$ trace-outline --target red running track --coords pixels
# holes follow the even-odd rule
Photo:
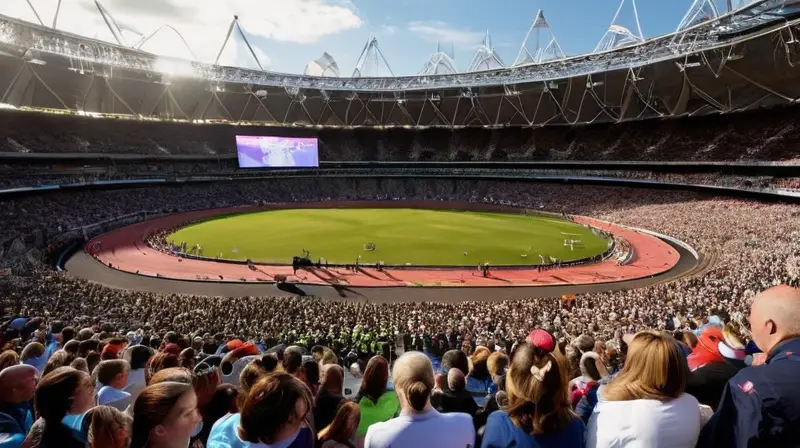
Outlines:
[[[607,231],[628,241],[634,250],[634,258],[622,267],[612,260],[538,272],[536,268],[526,269],[493,270],[487,279],[474,269],[386,269],[382,272],[372,269],[362,269],[357,274],[340,268],[300,270],[293,276],[291,266],[258,266],[255,272],[245,265],[177,257],[151,248],[145,242],[145,238],[161,229],[170,228],[216,215],[260,209],[354,207],[399,207],[476,209],[500,211],[520,210],[505,207],[458,203],[413,203],[398,201],[374,203],[363,202],[345,203],[321,203],[289,204],[209,210],[176,214],[150,220],[115,230],[96,237],[85,245],[85,251],[107,266],[123,271],[148,276],[182,280],[237,282],[272,282],[275,275],[286,275],[288,281],[321,285],[342,285],[358,287],[417,286],[479,286],[486,287],[509,286],[555,286],[619,282],[652,276],[669,270],[678,263],[680,255],[673,247],[653,235],[586,217],[576,217],[574,221]]]

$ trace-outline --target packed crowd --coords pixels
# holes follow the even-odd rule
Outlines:
[[[175,161],[129,163],[118,165],[106,160],[76,162],[72,167],[62,163],[56,168],[50,164],[0,164],[0,189],[88,183],[99,181],[122,181],[156,179],[184,179],[233,178],[240,179],[285,176],[386,176],[390,175],[495,176],[513,176],[521,178],[550,177],[597,177],[630,180],[643,180],[655,182],[690,184],[764,190],[800,190],[800,177],[757,176],[739,175],[721,172],[694,173],[649,171],[640,169],[579,169],[509,168],[472,168],[467,166],[449,167],[409,167],[375,166],[367,168],[323,167],[310,172],[306,170],[286,170],[269,172],[254,170],[238,169],[235,159],[211,159],[189,163],[183,163]]]
[[[23,320],[7,320],[0,365],[38,358],[43,396],[76,394],[67,404],[48,403],[58,409],[34,409],[40,427],[23,432],[41,438],[24,446],[51,446],[41,441],[64,432],[57,421],[67,418],[88,439],[98,412],[98,438],[125,434],[134,442],[131,446],[179,446],[170,442],[207,443],[207,446],[262,446],[234,438],[234,435],[269,446],[282,440],[307,440],[324,437],[326,427],[299,417],[315,413],[323,386],[312,373],[300,376],[304,387],[284,376],[253,374],[256,396],[243,390],[237,375],[244,375],[245,365],[227,369],[221,360],[219,373],[210,373],[241,387],[201,395],[197,388],[203,372],[217,372],[197,355],[216,353],[227,341],[242,341],[247,347],[256,346],[266,370],[281,364],[289,374],[299,371],[287,365],[285,353],[274,363],[260,355],[270,347],[325,346],[349,370],[372,377],[368,360],[375,354],[391,360],[396,352],[422,350],[447,369],[427,387],[427,368],[421,360],[408,357],[409,366],[395,362],[393,379],[402,420],[429,408],[426,399],[441,412],[454,403],[466,406],[470,401],[447,394],[445,399],[433,391],[474,390],[474,363],[491,352],[514,354],[508,363],[512,372],[532,328],[540,328],[562,346],[558,352],[572,361],[562,369],[577,380],[567,385],[552,385],[570,391],[570,408],[579,413],[584,394],[592,399],[592,383],[602,384],[601,361],[609,375],[628,365],[618,355],[627,344],[621,336],[646,330],[668,332],[699,352],[710,345],[703,339],[704,329],[719,326],[729,334],[713,361],[735,352],[738,362],[750,337],[747,329],[750,302],[757,293],[778,284],[800,285],[800,206],[782,203],[762,203],[698,195],[697,193],[447,179],[276,179],[174,187],[46,194],[7,200],[0,221],[4,238],[23,234],[31,229],[66,229],[142,210],[170,212],[279,201],[409,199],[494,202],[589,216],[657,231],[683,240],[714,260],[708,270],[694,277],[645,288],[580,296],[568,306],[558,299],[494,300],[489,302],[366,304],[365,302],[331,302],[306,297],[267,297],[219,298],[115,290],[38,267],[12,284],[0,281],[3,315]],[[525,418],[544,393],[522,390],[522,383],[505,392],[510,401],[515,393],[525,398],[517,408],[495,398],[510,420],[490,419],[491,398],[471,421],[460,418],[458,447],[482,427],[484,446],[508,446],[520,427],[527,434],[550,434],[534,431],[537,418]],[[380,398],[387,392],[376,387],[371,405],[348,406],[336,442],[348,447],[352,437],[369,446],[391,446],[395,426],[374,425],[373,436],[355,422],[358,408],[363,422],[369,412],[392,407]],[[195,387],[153,389],[136,413],[139,400],[116,392],[125,391],[127,377],[155,374],[163,367],[196,367],[197,375],[171,371],[168,377]],[[283,390],[305,397],[280,409],[279,426],[250,434],[245,416],[264,420],[263,397],[278,397]],[[577,445],[573,439],[559,439],[558,446],[612,446],[564,411],[558,421],[538,428],[568,428],[567,434],[587,434]],[[114,361],[124,350],[104,347],[129,345],[122,358],[138,344],[160,349],[142,371],[142,362],[98,370],[101,362]],[[522,356],[523,368],[536,378],[558,371],[547,356]],[[703,446],[728,446],[715,437],[729,437],[724,430],[732,411],[717,417],[714,436]],[[470,355],[473,365],[449,369],[447,352],[454,348]],[[126,416],[94,407],[121,401],[132,409],[133,429]],[[686,387],[646,397],[678,400],[689,408],[694,402],[680,398]],[[698,401],[715,409],[723,392],[692,394]],[[56,349],[42,360],[37,349],[28,349],[31,341]],[[492,393],[496,387],[491,374],[480,391]],[[414,381],[403,381],[405,369],[414,372]],[[704,344],[694,344],[689,334],[699,334]],[[599,357],[591,369],[585,355]],[[700,437],[700,422],[688,437]],[[715,345],[725,334],[708,335]],[[165,441],[164,434],[188,434]],[[223,416],[237,408],[241,417]],[[8,375],[24,374],[16,366]],[[615,395],[633,400],[641,395]],[[172,396],[168,406],[158,400]],[[756,344],[768,353],[770,345]],[[92,387],[86,372],[93,372]]]
[[[673,120],[650,120],[621,124],[602,124],[567,128],[559,126],[492,129],[479,128],[410,130],[406,129],[296,129],[236,126],[221,124],[198,125],[189,123],[117,119],[98,119],[84,116],[0,110],[0,152],[29,153],[99,153],[167,155],[214,155],[235,154],[235,135],[274,135],[318,137],[320,142],[320,160],[345,161],[410,161],[630,160],[661,161],[707,161],[711,160],[792,161],[796,156],[796,125],[799,108],[783,108],[772,110]]]
[[[463,329],[452,329],[419,346],[400,337],[380,355],[348,353],[339,357],[334,348],[303,340],[294,345],[278,344],[269,348],[255,340],[205,332],[158,331],[149,326],[133,331],[119,331],[107,323],[71,326],[46,314],[42,317],[18,316],[3,322],[0,356],[0,447],[36,447],[303,448],[454,447],[706,447],[795,446],[800,418],[797,351],[800,346],[800,290],[782,284],[759,293],[751,302],[747,325],[738,317],[707,316],[687,321],[676,318],[664,329],[624,333],[621,328],[608,341],[585,334],[562,337],[535,327],[509,346],[478,340],[461,340]],[[356,394],[345,388],[345,374],[361,378]]]
[[[636,290],[581,296],[572,310],[564,310],[557,301],[497,301],[490,304],[465,303],[459,304],[414,303],[387,305],[364,303],[323,304],[306,298],[271,298],[288,312],[276,317],[260,298],[227,299],[152,294],[112,290],[55,273],[35,274],[26,286],[18,286],[4,297],[6,308],[13,305],[15,313],[40,315],[46,311],[51,315],[80,320],[80,326],[106,321],[117,328],[136,329],[148,325],[160,331],[194,332],[198,320],[207,331],[249,338],[262,338],[288,343],[325,337],[321,342],[376,353],[371,342],[388,338],[397,332],[413,332],[418,345],[449,328],[458,329],[464,338],[512,346],[532,325],[545,328],[560,336],[585,333],[604,338],[611,337],[616,329],[667,328],[670,316],[688,321],[699,316],[722,313],[744,313],[749,299],[757,291],[778,283],[797,284],[800,279],[800,210],[796,205],[760,203],[698,196],[694,193],[480,181],[378,179],[343,179],[311,180],[285,179],[281,181],[213,184],[169,189],[154,188],[41,195],[13,200],[5,209],[3,232],[27,231],[36,225],[67,228],[141,210],[181,211],[286,200],[297,201],[336,199],[419,199],[499,202],[597,217],[614,222],[655,230],[687,242],[715,263],[701,276]],[[360,327],[357,340],[351,333]],[[104,309],[102,316],[90,311]],[[326,191],[325,197],[312,192]]]

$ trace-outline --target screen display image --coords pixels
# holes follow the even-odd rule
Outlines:
[[[238,160],[240,168],[278,168],[301,167],[319,167],[318,150],[318,138],[307,138],[264,136],[236,136]]]

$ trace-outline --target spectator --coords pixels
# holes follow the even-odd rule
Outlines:
[[[228,384],[220,384],[207,405],[203,415],[202,429],[196,437],[204,447],[206,444],[213,426],[216,422],[228,414],[238,412],[238,404],[240,397],[247,397],[241,395],[235,386]]]
[[[128,373],[127,383],[124,388],[124,391],[130,394],[132,403],[138,395],[146,386],[146,375],[148,362],[153,355],[151,348],[141,345],[135,345],[126,350],[123,357],[130,365],[130,370]]]
[[[332,422],[321,430],[318,437],[319,441],[322,442],[321,448],[356,448],[356,431],[359,424],[360,416],[358,404],[344,400],[338,408]]]
[[[51,372],[61,367],[69,366],[73,359],[69,354],[69,353],[63,350],[56,350],[48,360],[42,373],[42,376],[45,376]]]
[[[397,394],[393,391],[386,390],[389,377],[388,362],[382,356],[375,356],[369,360],[356,398],[359,408],[361,417],[357,433],[359,437],[364,437],[369,427],[377,423],[386,421],[396,416],[400,408]]]
[[[719,363],[724,361],[722,356],[719,352],[718,344],[724,339],[722,329],[716,326],[708,325],[702,331],[698,339],[698,342],[687,359],[690,370],[693,371],[707,364],[714,363]]]
[[[0,372],[6,368],[20,364],[20,357],[14,350],[8,350],[0,354]]]
[[[598,393],[598,402],[587,426],[587,447],[635,446],[662,447],[678,447],[695,446],[701,425],[699,404],[693,396],[684,393],[689,373],[684,355],[675,340],[660,333],[644,331],[635,335],[630,343],[625,365],[620,374],[606,385],[600,386]]]
[[[711,354],[705,362],[691,371],[687,383],[686,392],[698,399],[701,404],[716,409],[720,401],[727,382],[744,366],[744,362],[735,358],[736,350],[727,345],[723,332],[716,327],[706,327],[692,354],[700,351]],[[723,352],[731,355],[731,357],[725,356]],[[714,346],[707,348],[710,343]]]
[[[493,352],[487,360],[487,366],[493,381],[493,390],[485,399],[483,408],[479,409],[475,417],[475,427],[478,428],[485,426],[488,416],[495,411],[499,410],[500,406],[498,402],[498,393],[502,399],[506,399],[505,385],[506,381],[506,370],[509,363],[509,359],[507,355],[501,352]]]
[[[27,365],[19,365],[6,368],[0,372],[0,447],[7,448],[16,448],[22,444],[33,423],[33,418],[30,403],[34,397],[38,372],[34,367]]]
[[[188,447],[191,436],[202,420],[197,408],[197,400],[192,386],[187,384],[168,381],[149,385],[139,395],[133,405],[133,423],[130,448],[179,447]]]
[[[461,448],[474,445],[475,435],[472,420],[469,415],[461,413],[440,414],[431,405],[430,399],[434,386],[434,374],[431,362],[423,353],[409,351],[396,360],[393,371],[393,379],[401,406],[401,414],[396,418],[370,426],[365,439],[365,448],[431,446],[446,448]]]
[[[698,446],[708,447],[717,446],[745,447],[752,446],[794,446],[800,439],[800,391],[797,386],[797,380],[800,376],[800,358],[797,354],[800,350],[800,290],[782,285],[767,290],[757,295],[753,301],[750,316],[750,326],[754,342],[764,352],[763,356],[754,360],[754,366],[743,369],[728,381],[718,408],[707,424],[703,427]]]
[[[563,364],[552,354],[526,343],[518,347],[512,360],[507,379],[508,406],[503,410],[492,413],[488,418],[481,447],[583,447],[585,425],[572,411],[567,394],[568,385],[562,368]]]
[[[101,358],[98,352],[93,351],[87,354],[86,359],[87,369],[87,373],[93,372],[97,365],[101,362]]]
[[[177,382],[189,385],[193,385],[193,376],[192,372],[185,368],[177,367],[173,367],[171,368],[163,369],[157,372],[149,381],[148,385],[152,385],[167,382]]]
[[[323,353],[322,358],[320,362],[321,366],[332,364],[338,364],[338,359],[335,353],[330,348],[326,348],[326,349]]]
[[[62,425],[62,419],[69,415],[79,415],[85,413],[93,407],[95,402],[94,387],[90,376],[71,367],[59,367],[43,377],[36,389],[34,403],[37,419],[21,447],[27,448],[72,447],[84,446],[82,442],[75,440],[66,426]]]
[[[29,342],[22,351],[20,358],[22,363],[28,365],[34,366],[40,374],[44,370],[47,360],[44,355],[45,353],[45,348],[40,342]]]
[[[311,391],[313,396],[316,396],[319,387],[320,375],[319,364],[312,359],[304,362],[303,365],[303,370],[305,378],[306,383],[309,387]]]
[[[115,408],[104,406],[97,406],[90,411],[91,419],[87,437],[87,444],[89,448],[128,448],[129,439],[133,422],[131,417],[127,414]]]
[[[303,353],[302,348],[295,346],[289,346],[284,352],[284,356],[282,365],[285,372],[297,377],[303,377],[302,368],[302,359]]]
[[[344,379],[344,371],[340,366],[333,364],[329,364],[322,367],[321,384],[315,400],[314,419],[317,428],[325,428],[331,423],[336,415],[337,410],[345,399],[343,395]]]
[[[166,369],[179,367],[179,359],[177,355],[161,352],[157,352],[150,358],[149,362],[148,371],[149,379],[160,371]]]
[[[572,399],[573,407],[578,405],[578,403],[593,385],[608,375],[608,371],[604,364],[600,355],[594,351],[590,351],[582,354],[579,364],[581,376],[570,381],[569,389]]]
[[[285,447],[296,442],[306,421],[306,416],[311,410],[313,403],[309,388],[301,381],[286,373],[274,373],[264,377],[251,390],[240,409],[240,414],[231,414],[221,419],[214,425],[208,440],[207,448]],[[309,440],[302,444],[302,448],[313,448],[313,440]]]
[[[441,374],[446,376],[450,368],[456,368],[463,372],[470,372],[469,363],[467,355],[461,350],[454,350],[456,349],[445,352],[442,358],[440,372]]]
[[[475,400],[470,392],[466,390],[466,380],[464,374],[458,369],[452,368],[448,371],[447,378],[448,388],[444,390],[432,394],[431,401],[434,408],[441,413],[448,413],[457,412],[469,414],[471,417],[475,417],[478,407]]]
[[[97,395],[97,404],[110,406],[124,412],[133,402],[131,394],[123,390],[127,384],[129,365],[125,360],[118,359],[102,361],[95,371],[98,390]]]
[[[467,378],[467,389],[471,392],[480,392],[482,395],[488,393],[492,384],[492,380],[487,367],[487,361],[491,353],[487,347],[483,346],[478,346],[473,353],[471,359],[471,369]]]
[[[526,342],[539,349],[549,353],[554,351],[555,347],[555,341],[553,337],[550,333],[545,330],[539,329],[533,329],[527,337]]]
[[[253,386],[261,379],[269,373],[264,366],[261,358],[254,358],[242,370],[239,376],[239,387],[245,397],[250,391]]]
[[[319,363],[322,359],[324,354],[324,347],[319,345],[315,345],[311,350],[311,354],[312,356],[314,361]]]

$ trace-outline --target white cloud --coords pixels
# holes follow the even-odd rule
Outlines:
[[[482,32],[476,32],[466,29],[462,29],[456,28],[443,21],[432,20],[434,21],[413,21],[408,24],[408,30],[431,42],[440,42],[444,44],[453,44],[458,47],[474,48],[480,45],[484,36]]]
[[[121,27],[125,28],[124,35],[129,46],[140,39],[137,33],[148,35],[166,24],[173,25],[201,61],[214,62],[234,15],[238,15],[242,27],[264,66],[269,65],[269,58],[253,41],[262,38],[305,44],[314,43],[328,36],[362,26],[362,20],[348,3],[341,0],[101,0],[101,3]],[[62,0],[58,23],[59,29],[108,41],[115,42],[113,34],[109,31],[95,5],[93,0]],[[143,50],[166,56],[189,57],[186,46],[174,31],[164,28],[143,45]],[[0,13],[35,22],[36,18],[25,0],[0,0]],[[232,37],[228,45],[235,48],[224,53],[222,63],[246,64],[253,59],[243,42]],[[53,0],[31,0],[46,26],[52,24],[57,2]]]

